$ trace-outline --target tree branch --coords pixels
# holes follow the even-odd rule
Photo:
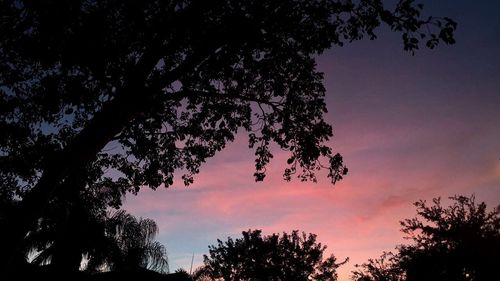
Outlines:
[[[215,98],[220,99],[236,99],[244,101],[253,102],[267,105],[271,107],[277,112],[283,110],[279,107],[283,105],[283,104],[279,102],[275,102],[268,100],[236,94],[223,93],[215,91],[207,91],[187,89],[184,89],[179,91],[168,94],[165,98],[168,100],[180,100],[184,98],[193,97]]]

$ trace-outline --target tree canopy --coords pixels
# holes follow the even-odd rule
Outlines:
[[[263,236],[260,230],[242,231],[243,237],[235,240],[229,237],[226,242],[219,240],[217,245],[209,246],[209,255],[204,255],[204,266],[202,271],[213,280],[220,278],[226,281],[241,280],[294,280],[298,281],[317,280],[337,280],[336,269],[346,261],[339,264],[333,255],[323,258],[326,247],[316,241],[316,235],[294,231],[290,234],[285,233]]]
[[[454,196],[450,198],[453,202],[449,207],[442,206],[440,198],[433,199],[433,206],[428,206],[424,200],[416,203],[418,217],[401,221],[402,231],[412,243],[398,246],[396,253],[385,253],[378,259],[373,259],[362,265],[358,271],[354,272],[353,279],[363,281],[413,281],[424,280],[475,281],[498,280],[500,276],[500,205],[488,212],[485,202],[475,203],[475,197]]]
[[[249,147],[255,150],[255,180],[264,180],[267,163],[274,157],[270,149],[273,143],[290,154],[283,175],[286,181],[297,175],[301,180],[316,180],[315,171],[325,167],[332,182],[340,180],[348,172],[341,156],[325,144],[333,134],[332,127],[324,121],[325,106],[322,74],[315,69],[315,56],[327,49],[367,37],[374,40],[377,27],[384,24],[402,35],[405,50],[413,52],[422,43],[433,49],[439,42],[452,43],[456,24],[449,18],[422,18],[422,7],[411,0],[402,0],[389,9],[379,0],[348,1],[326,0],[309,1],[233,0],[204,1],[200,0],[142,1],[102,0],[51,1],[0,0],[0,56],[2,60],[0,64],[0,181],[1,223],[11,230],[2,237],[3,253],[12,253],[22,248],[21,241],[30,230],[36,229],[48,206],[62,194],[76,203],[79,196],[99,202],[93,206],[119,207],[125,192],[138,192],[143,185],[152,188],[173,185],[175,171],[180,171],[185,185],[190,184],[204,161],[233,141],[236,133],[244,131],[248,133]]]

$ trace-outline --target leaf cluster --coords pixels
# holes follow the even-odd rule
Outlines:
[[[421,200],[415,203],[418,217],[401,221],[402,229],[410,243],[398,245],[396,253],[384,253],[379,259],[371,259],[366,263],[360,266],[358,271],[353,272],[353,280],[392,280],[396,281],[429,280],[453,280],[460,281],[495,280],[500,278],[500,205],[488,212],[485,202],[475,203],[475,197],[455,196],[450,198],[453,204],[446,206],[442,206],[440,197],[432,200],[433,205],[428,206],[426,201]]]

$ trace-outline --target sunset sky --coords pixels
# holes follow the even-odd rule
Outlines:
[[[241,237],[241,230],[260,229],[266,234],[297,229],[316,235],[340,261],[349,256],[350,262],[339,270],[340,280],[347,280],[354,265],[379,256],[384,251],[393,250],[396,244],[404,242],[398,220],[415,216],[415,209],[412,203],[420,199],[475,194],[477,201],[484,201],[491,207],[500,203],[500,16],[500,1],[426,0],[424,10],[426,15],[449,16],[458,22],[457,45],[441,46],[436,50],[420,50],[414,57],[402,50],[402,42],[398,36],[382,30],[377,41],[366,40],[330,50],[318,58],[318,68],[325,73],[328,110],[326,118],[333,126],[335,135],[329,144],[344,156],[349,172],[346,178],[332,187],[325,175],[317,183],[285,182],[282,177],[287,155],[277,151],[265,181],[257,183],[253,179],[254,163],[253,151],[248,149],[246,134],[242,134],[222,152],[207,162],[192,186],[185,187],[180,184],[170,188],[153,191],[143,189],[138,196],[128,195],[125,208],[135,215],[154,219],[160,227],[159,240],[168,248],[171,272],[181,266],[189,271],[191,257],[194,252],[194,267],[202,264],[202,255],[208,253],[208,246],[228,237]]]

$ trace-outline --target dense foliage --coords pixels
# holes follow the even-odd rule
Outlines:
[[[398,246],[396,253],[386,253],[378,259],[373,259],[362,265],[358,271],[354,272],[353,279],[363,281],[415,281],[424,280],[475,281],[500,280],[500,205],[488,212],[485,202],[477,204],[474,197],[455,196],[450,198],[454,203],[446,207],[442,206],[439,198],[433,199],[433,206],[428,206],[424,200],[416,203],[418,217],[401,221],[402,230],[413,243]]]
[[[263,236],[260,230],[242,231],[243,237],[234,240],[230,238],[225,241],[218,240],[218,245],[209,246],[209,255],[205,256],[203,272],[212,279],[221,278],[226,281],[247,280],[294,280],[298,281],[317,280],[337,280],[336,269],[346,261],[339,264],[333,255],[323,258],[326,247],[316,241],[316,235],[303,233],[294,230],[290,235],[286,233]]]

